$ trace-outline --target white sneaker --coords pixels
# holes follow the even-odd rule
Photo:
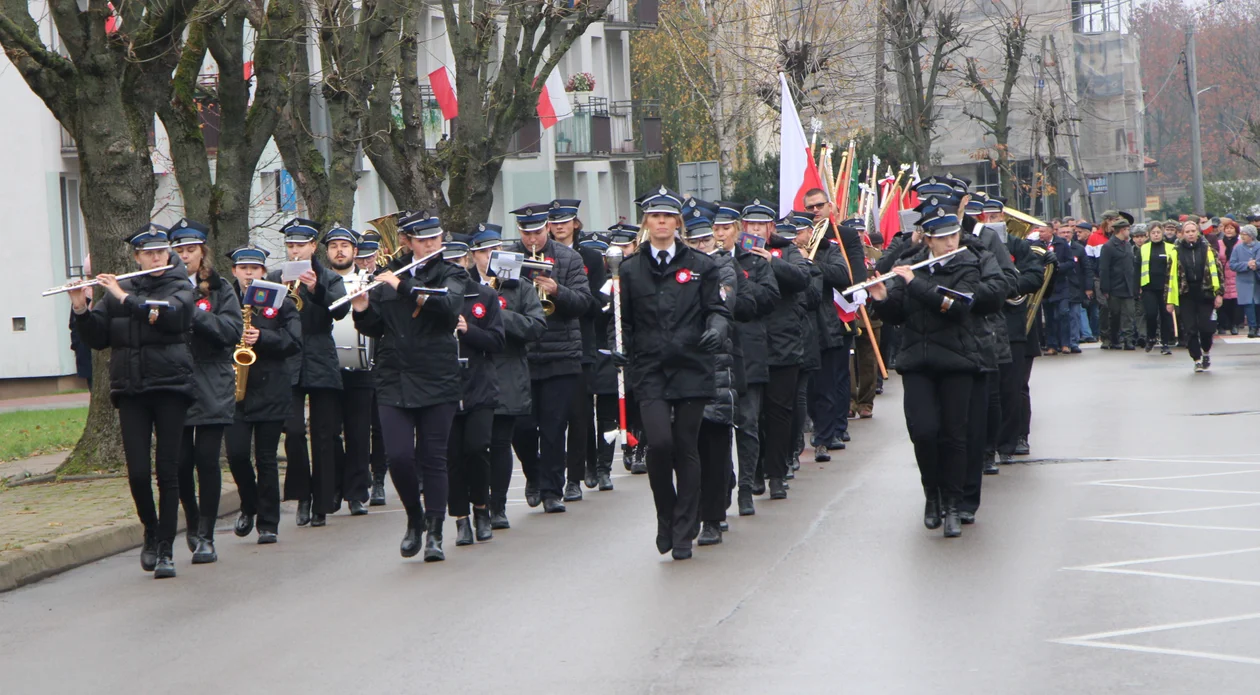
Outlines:
[[[1194,366],[1194,371],[1197,373],[1205,371],[1205,367],[1201,361],[1195,361]]]

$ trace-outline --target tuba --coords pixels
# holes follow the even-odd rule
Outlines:
[[[243,319],[243,331],[241,341],[233,352],[232,356],[234,364],[235,380],[235,400],[239,402],[245,399],[249,367],[256,362],[256,354],[252,348],[245,343],[243,333],[252,327],[252,306],[245,306],[242,311]]]
[[[1017,236],[1022,239],[1026,239],[1031,230],[1036,227],[1047,226],[1044,222],[1037,218],[1010,207],[1005,207],[1004,211],[1008,233]]]
[[[402,252],[402,247],[399,241],[398,228],[398,220],[405,214],[401,210],[368,221],[373,226],[381,236],[381,244],[376,257],[377,267],[386,267],[388,263]]]
[[[1035,293],[1012,300],[1008,298],[1007,303],[1014,307],[1027,301],[1027,306],[1025,318],[1025,332],[1029,331],[1035,321],[1037,312],[1045,296],[1054,273],[1054,265],[1046,264],[1044,268],[1042,284]],[[1018,210],[1005,206],[1004,211],[1008,233],[1020,239],[1026,239],[1033,228],[1050,226],[1041,220]],[[1035,246],[1033,251],[1043,255],[1047,252]]]

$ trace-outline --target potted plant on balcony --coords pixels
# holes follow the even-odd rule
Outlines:
[[[571,141],[565,134],[561,133],[557,135],[556,144],[556,152],[559,154],[567,154],[571,152],[572,146]]]
[[[586,103],[592,94],[595,87],[595,79],[592,73],[586,72],[581,72],[571,75],[568,79],[565,86],[566,92],[572,93],[575,105]]]

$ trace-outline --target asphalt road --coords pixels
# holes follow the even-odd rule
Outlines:
[[[655,553],[653,517],[646,476],[618,476],[615,492],[590,492],[565,515],[546,516],[517,502],[510,510],[514,528],[475,548],[454,548],[449,520],[446,563],[426,565],[397,556],[403,523],[391,489],[389,510],[358,519],[336,514],[325,529],[296,529],[287,504],[278,546],[261,547],[231,535],[229,521],[220,521],[218,564],[192,567],[181,537],[177,546],[178,579],[157,581],[140,571],[135,550],[0,596],[0,691],[6,693],[167,692],[190,693],[498,692],[503,693],[1256,693],[1260,667],[1260,451],[1256,451],[1254,386],[1260,363],[1260,340],[1217,348],[1212,372],[1195,376],[1188,357],[1103,352],[1039,359],[1034,370],[1033,456],[987,480],[978,523],[951,541],[921,527],[922,502],[894,378],[876,405],[876,419],[853,423],[854,445],[829,464],[805,464],[785,502],[759,501],[757,517],[733,520],[725,543],[678,564]]]

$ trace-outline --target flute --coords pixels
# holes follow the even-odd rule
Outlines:
[[[846,295],[851,295],[859,291],[888,280],[896,276],[896,272],[889,272],[850,287],[842,291],[841,294]],[[913,270],[928,266],[942,261],[967,250],[964,246],[955,250],[940,256],[930,258],[918,263],[908,266],[910,270]]]
[[[376,280],[366,284],[359,289],[331,303],[328,308],[330,311],[350,302],[354,299],[367,293],[380,286],[386,283],[381,280]],[[438,251],[413,261],[393,271],[397,275],[405,272],[426,263],[436,257],[441,255],[443,251],[439,250]]]
[[[40,294],[45,297],[67,292],[88,287],[92,287],[100,284],[100,280],[95,279],[84,282],[72,283],[46,290]],[[160,272],[176,267],[172,264],[161,267],[145,270],[137,271],[116,276],[115,279],[119,281]]]

